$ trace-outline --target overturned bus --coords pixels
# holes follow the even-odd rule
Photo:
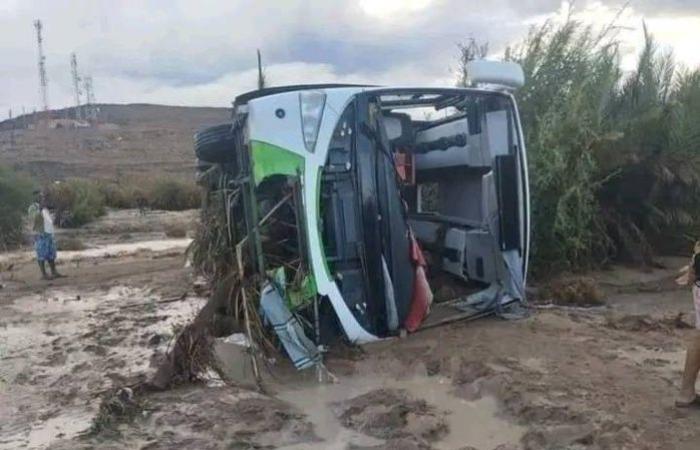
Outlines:
[[[444,322],[483,315],[523,300],[528,263],[530,214],[526,152],[517,107],[511,92],[524,82],[521,68],[515,64],[475,61],[468,68],[474,88],[415,88],[333,84],[274,87],[243,94],[235,99],[231,123],[205,129],[195,135],[195,150],[201,175],[217,167],[220,175],[211,184],[230,193],[225,197],[231,245],[239,243],[249,262],[247,271],[259,275],[262,309],[265,314],[266,293],[273,292],[284,313],[281,320],[291,319],[318,345],[330,328],[338,329],[352,342],[363,343]]]

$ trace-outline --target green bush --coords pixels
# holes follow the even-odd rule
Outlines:
[[[146,194],[146,199],[149,206],[154,209],[178,211],[198,208],[201,203],[201,193],[199,188],[194,184],[172,179],[162,179],[157,181]]]
[[[104,197],[106,206],[117,209],[128,209],[138,207],[136,196],[137,189],[120,183],[115,183],[103,181],[98,182],[99,190]]]
[[[74,179],[53,185],[48,192],[52,206],[56,208],[57,214],[63,226],[77,226],[104,214],[104,207],[119,209],[146,208],[175,211],[199,208],[201,195],[200,190],[195,184],[175,179],[162,178],[154,181],[146,181],[135,179],[121,179],[115,182],[104,180],[94,180]],[[79,207],[83,205],[98,211],[97,216],[85,216],[89,209]]]
[[[105,198],[97,183],[92,181],[80,179],[72,179],[62,182],[58,182],[51,185],[46,190],[46,198],[50,207],[53,208],[57,224],[63,227],[78,227],[96,219],[105,214]]]
[[[22,242],[23,234],[24,218],[28,207],[32,200],[32,184],[28,179],[7,168],[0,167],[0,249],[14,248]]]

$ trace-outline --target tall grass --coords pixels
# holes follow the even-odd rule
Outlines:
[[[28,207],[32,199],[32,184],[28,179],[5,167],[0,167],[0,250],[17,247],[22,242],[23,236],[24,218]]]
[[[608,31],[596,32],[590,27],[571,21],[559,26],[548,23],[532,31],[523,43],[509,51],[509,57],[522,64],[527,83],[517,94],[529,153],[532,197],[532,217],[534,268],[552,264],[563,268],[580,267],[604,257],[610,244],[599,216],[599,204],[595,193],[600,180],[596,149],[607,146],[614,137],[605,118],[607,108],[621,76],[618,61],[617,45],[609,40]]]
[[[600,30],[571,19],[561,24],[549,22],[533,29],[521,43],[507,50],[505,58],[521,63],[527,83],[516,94],[522,119],[529,156],[532,202],[533,266],[536,271],[574,269],[598,265],[612,258],[622,258],[649,264],[655,253],[687,247],[687,242],[697,237],[700,212],[700,70],[679,69],[671,54],[660,50],[651,35],[644,29],[644,45],[634,72],[624,74],[620,67],[619,44],[613,26]]]

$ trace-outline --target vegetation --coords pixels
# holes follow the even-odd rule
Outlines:
[[[196,229],[194,239],[188,250],[188,256],[197,271],[214,284],[220,282],[235,272],[234,252],[232,248],[235,243],[231,242],[228,231],[226,212],[224,207],[225,191],[207,191],[207,200],[202,208],[199,224]]]
[[[198,208],[200,204],[200,189],[193,183],[171,179],[161,178],[153,181],[109,182],[101,180],[73,179],[54,183],[44,188],[47,202],[54,212],[56,225],[63,227],[79,227],[105,214],[107,207],[118,208],[147,208],[169,210],[182,210]],[[30,180],[7,168],[0,167],[0,250],[16,247],[22,242],[24,234],[25,216],[32,199],[33,185]],[[186,227],[182,226],[166,230],[167,235],[182,237],[186,234]],[[65,243],[69,247],[73,247],[72,243]]]
[[[111,390],[104,395],[101,401],[97,415],[93,418],[91,426],[87,433],[89,435],[95,435],[107,432],[115,432],[119,424],[131,422],[136,417],[143,412],[144,403],[136,393],[130,388],[116,388]]]
[[[69,180],[52,184],[45,191],[47,203],[53,208],[57,224],[62,227],[78,227],[87,223],[105,214],[105,201],[104,197],[94,183],[90,181],[81,179],[69,179]]]
[[[146,196],[142,188],[136,183],[113,182],[97,181],[97,187],[105,199],[106,206],[117,209],[124,209],[137,208],[142,204],[146,204],[145,200]]]
[[[178,180],[162,178],[154,181],[142,182],[135,181],[129,182],[109,182],[102,180],[70,179],[50,185],[46,190],[47,200],[55,212],[57,224],[63,227],[77,227],[89,222],[103,215],[107,207],[118,208],[132,208],[170,210],[182,210],[198,208],[200,204],[200,191],[194,183],[188,183]]]
[[[540,302],[566,306],[577,306],[582,307],[597,306],[601,306],[605,304],[604,297],[595,278],[591,277],[577,276],[565,276],[563,277],[556,277],[543,285],[537,296]]]
[[[700,217],[700,71],[678,68],[670,54],[661,51],[650,34],[644,28],[644,47],[634,71],[625,75],[620,67],[619,45],[613,25],[600,31],[571,19],[560,25],[549,22],[532,30],[521,44],[507,50],[505,58],[520,63],[525,71],[526,85],[516,93],[520,109],[529,156],[532,195],[533,265],[535,271],[577,269],[603,264],[613,257],[649,264],[655,252],[686,249],[695,236]],[[464,63],[478,55],[483,47],[472,42],[462,48],[460,80],[466,80]]]
[[[56,244],[57,248],[61,251],[78,251],[85,250],[87,247],[84,242],[80,239],[76,237],[68,237],[58,236]]]
[[[147,192],[146,199],[149,206],[154,209],[169,210],[182,210],[193,209],[199,207],[201,202],[201,193],[194,183],[187,183],[170,179],[162,179],[155,182],[151,189]]]
[[[188,226],[184,223],[169,223],[165,225],[165,235],[170,238],[185,238],[187,235]]]
[[[598,211],[599,207],[596,192],[601,181],[595,151],[614,145],[614,134],[609,134],[609,122],[605,120],[607,104],[613,96],[621,73],[616,43],[607,39],[607,30],[598,35],[592,29],[571,20],[558,28],[549,23],[532,31],[521,47],[512,50],[509,56],[522,64],[527,83],[518,95],[530,159],[533,218],[534,263],[555,263],[554,267],[580,267],[607,256],[610,244]]]
[[[21,243],[23,238],[24,217],[32,199],[32,185],[29,180],[6,168],[0,166],[0,249],[6,249],[15,247]]]
[[[116,182],[99,181],[95,182],[99,190],[105,198],[106,206],[119,209],[134,208],[145,208],[176,211],[199,208],[201,201],[200,189],[194,184],[176,179],[160,178],[153,181],[129,180],[120,180]]]

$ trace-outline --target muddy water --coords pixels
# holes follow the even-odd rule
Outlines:
[[[12,304],[4,307],[0,323],[0,441],[0,449],[19,448],[44,448],[57,439],[71,437],[89,428],[97,409],[101,393],[113,387],[136,381],[150,370],[150,359],[165,351],[175,326],[185,324],[203,304],[199,297],[163,304],[157,303],[159,297],[146,289],[119,286],[104,290],[82,291],[48,289],[42,293],[17,298]]]
[[[60,253],[61,259],[70,260],[89,258],[100,258],[132,255],[143,251],[154,252],[174,250],[183,250],[191,243],[191,239],[185,238],[181,239],[168,239],[145,241],[130,243],[111,244],[89,249],[78,251],[65,251]]]
[[[118,243],[96,246],[97,247],[76,251],[61,251],[59,248],[58,262],[79,260],[93,258],[108,258],[128,256],[141,252],[155,252],[183,250],[190,244],[192,240],[188,238],[180,239],[164,239],[126,243]],[[0,254],[0,263],[13,263],[31,261],[34,257],[34,253],[30,251],[17,251]]]
[[[377,389],[403,389],[417,399],[422,399],[432,406],[445,413],[449,431],[443,439],[432,444],[437,449],[457,449],[467,446],[472,446],[479,449],[491,449],[503,444],[517,445],[526,429],[499,417],[497,401],[491,397],[484,397],[475,401],[465,401],[453,395],[451,381],[443,377],[420,376],[407,379],[389,379],[378,377],[358,377],[343,379],[335,384],[316,384],[297,389],[282,390],[278,395],[279,398],[295,406],[306,413],[309,421],[314,424],[314,431],[324,441],[283,448],[290,449],[346,449],[351,444],[359,446],[368,446],[381,445],[383,441],[343,427],[337,418],[338,409],[344,401]]]

